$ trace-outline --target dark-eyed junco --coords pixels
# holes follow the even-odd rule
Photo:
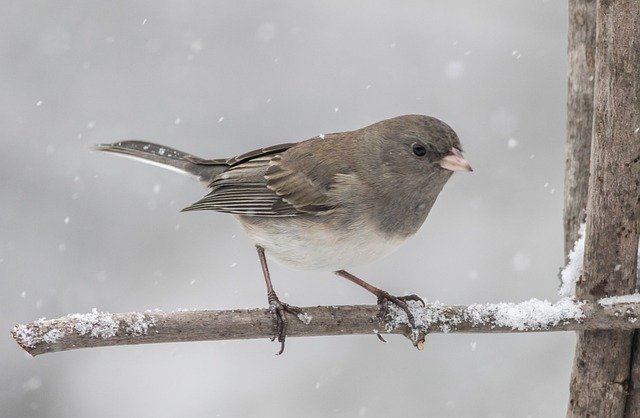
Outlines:
[[[297,269],[329,270],[363,287],[377,296],[379,304],[394,303],[406,312],[413,326],[413,319],[405,300],[421,300],[415,295],[396,297],[348,273],[345,269],[372,261],[389,254],[420,228],[443,187],[454,171],[472,171],[463,157],[460,142],[456,134],[447,124],[433,117],[418,115],[405,115],[382,121],[354,131],[322,135],[300,142],[272,146],[227,159],[202,159],[171,148],[141,141],[124,141],[106,145],[98,145],[97,149],[123,155],[195,176],[211,189],[206,196],[183,210],[211,210],[233,214],[256,243],[266,283],[269,303],[274,316],[277,337],[283,351],[287,325],[285,311],[304,317],[299,308],[280,302],[271,284],[265,253],[284,264]]]

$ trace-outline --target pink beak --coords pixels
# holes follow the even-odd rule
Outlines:
[[[444,157],[439,161],[439,164],[442,168],[453,171],[464,171],[469,172],[473,171],[471,167],[468,163],[464,158],[460,150],[456,148],[451,148],[450,153]]]

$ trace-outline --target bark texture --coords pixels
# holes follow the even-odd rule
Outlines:
[[[569,0],[568,59],[567,123],[567,135],[564,195],[564,240],[565,256],[567,257],[574,243],[578,238],[578,231],[581,223],[585,222],[588,190],[593,114],[593,104],[594,64],[596,29],[596,0]]]
[[[587,225],[583,276],[577,285],[576,294],[579,299],[595,300],[602,297],[634,292],[636,285],[636,263],[639,233],[640,165],[640,138],[636,130],[640,125],[640,109],[638,100],[640,60],[640,2],[636,0],[598,0],[596,14],[596,41],[593,128],[587,213]],[[568,417],[614,417],[633,416],[635,406],[627,405],[627,393],[634,395],[635,389],[630,388],[630,376],[634,354],[632,349],[633,331],[587,331],[579,334],[571,382]]]
[[[380,320],[378,306],[323,306],[302,308],[312,318],[306,325],[289,314],[288,337],[347,335],[386,333],[406,335],[419,348],[423,347],[425,332],[463,332],[488,333],[617,329],[632,329],[640,327],[640,302],[602,304],[596,303],[579,303],[566,299],[553,304],[539,301],[528,301],[518,304],[490,304],[463,306],[428,305],[424,307],[412,307],[412,312],[421,330],[417,335],[408,328],[405,313],[398,313],[387,322]],[[82,315],[77,314],[50,320],[40,320],[13,328],[12,336],[24,350],[33,355],[91,347],[192,341],[270,338],[274,331],[272,316],[267,309],[250,309],[248,310],[159,312],[129,313],[108,313],[94,312]]]

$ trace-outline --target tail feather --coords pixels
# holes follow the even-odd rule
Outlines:
[[[150,164],[159,166],[163,168],[194,176],[204,183],[210,183],[214,177],[223,172],[228,166],[225,160],[221,159],[205,160],[172,148],[142,141],[131,140],[107,144],[99,144],[95,148],[100,151],[104,151],[131,158]]]

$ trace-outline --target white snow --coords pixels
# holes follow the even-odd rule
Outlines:
[[[119,319],[115,315],[105,312],[100,312],[94,307],[91,313],[82,314],[76,313],[58,319],[48,320],[41,318],[31,324],[15,326],[12,331],[15,338],[21,346],[33,348],[42,343],[52,344],[57,342],[68,334],[76,334],[82,336],[107,339],[116,335],[122,325],[125,332],[130,335],[137,336],[147,334],[148,330],[156,325],[156,319],[151,311],[142,314],[138,313],[122,314],[118,315]]]
[[[62,331],[58,329],[52,329],[44,334],[43,335],[43,340],[48,343],[54,343],[56,342],[63,337],[64,337],[65,333]]]
[[[313,317],[310,315],[306,313],[299,313],[301,314],[297,314],[297,318],[306,325],[307,325],[312,321]]]
[[[506,327],[519,331],[544,329],[567,321],[578,320],[584,317],[581,307],[581,303],[569,298],[563,298],[553,304],[546,300],[542,301],[535,298],[519,303],[475,304],[468,307],[465,313],[465,318],[475,324],[491,324],[500,327]]]
[[[30,348],[35,347],[36,343],[40,341],[39,337],[35,334],[32,328],[21,324],[22,325],[17,325],[12,329],[12,333],[14,337],[18,342],[18,343],[24,347],[28,347]]]
[[[443,305],[437,301],[424,307],[417,302],[407,301],[417,328],[427,328],[433,324],[437,324],[442,332],[446,333],[451,331],[464,321],[469,322],[475,326],[486,325],[508,328],[514,330],[525,331],[540,330],[569,321],[577,321],[584,317],[581,307],[582,303],[569,298],[563,298],[554,303],[544,300],[539,300],[534,298],[520,303],[473,304],[462,310],[449,310]],[[406,313],[391,303],[389,309],[390,316],[386,325],[386,331],[389,332],[401,325],[406,325],[408,321]]]
[[[582,223],[579,229],[579,237],[569,255],[569,261],[561,272],[561,286],[558,292],[559,295],[564,296],[571,297],[575,296],[575,288],[577,281],[582,273],[585,243],[586,228],[586,224]],[[637,260],[636,272],[639,283],[640,281],[640,247],[639,245]],[[614,266],[613,272],[618,272],[622,267],[621,263]]]
[[[507,144],[508,149],[514,149],[518,144],[518,140],[512,137],[508,139]]]
[[[128,334],[135,336],[146,335],[150,327],[154,327],[156,324],[156,319],[152,316],[148,316],[138,313],[134,313],[136,314],[132,314],[132,318],[127,321],[127,325],[125,329]]]
[[[620,303],[640,303],[640,293],[635,293],[633,294],[623,295],[604,298],[601,299],[597,302],[602,306],[609,306]]]
[[[580,225],[579,232],[579,237],[569,254],[569,260],[567,264],[561,272],[561,285],[558,294],[567,297],[575,297],[575,287],[578,279],[582,273],[586,230],[586,224],[584,223]]]
[[[114,320],[110,313],[99,312],[96,308],[93,308],[91,313],[83,314],[73,314],[68,316],[69,319],[75,320],[74,327],[75,331],[80,335],[90,334],[93,337],[99,337],[106,339],[115,336],[119,326],[119,321]]]

